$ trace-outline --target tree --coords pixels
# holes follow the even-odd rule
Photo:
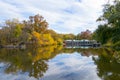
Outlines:
[[[40,33],[44,33],[48,27],[48,23],[47,23],[45,19],[44,21],[44,18],[38,14],[34,16],[30,16],[29,19],[31,20],[27,21],[31,23],[28,23],[32,26],[33,30]]]
[[[76,38],[77,37],[73,34],[72,33],[68,34],[63,34],[63,38],[64,40],[68,40],[71,39],[72,40]]]
[[[95,40],[99,41],[103,44],[107,43],[110,39],[111,40],[112,33],[110,32],[114,31],[109,27],[106,25],[100,25],[99,24],[98,29],[97,28],[95,32],[94,33],[94,37],[93,35],[94,39],[97,39]]]
[[[85,31],[84,31],[78,34],[77,37],[79,39],[91,39],[92,38],[92,34],[91,31],[87,30]]]
[[[118,42],[119,40],[120,42],[120,34],[119,36],[120,30],[120,1],[119,0],[115,0],[114,3],[115,4],[106,4],[104,7],[103,11],[103,15],[99,17],[97,21],[101,21],[105,23],[105,24],[98,25],[102,27],[98,27],[98,29],[93,33],[95,33],[94,36],[96,35],[96,39],[101,42],[104,43],[110,42],[108,41],[110,40],[113,44]]]
[[[7,45],[9,44],[13,45],[13,44],[17,45],[23,42],[25,43],[29,43],[38,44],[40,46],[50,45],[57,44],[62,44],[62,39],[61,35],[57,33],[53,30],[48,29],[48,23],[46,21],[41,15],[38,14],[34,16],[30,16],[29,19],[30,20],[23,20],[21,23],[18,19],[6,20],[5,22],[5,26],[1,28],[3,29],[0,30],[1,35],[0,33],[1,38],[0,43],[3,44]]]

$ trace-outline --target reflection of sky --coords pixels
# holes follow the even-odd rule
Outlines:
[[[92,57],[90,56],[91,57],[81,56],[81,55],[77,53],[71,54],[63,54],[65,53],[61,54],[50,60],[49,60],[48,64],[50,66],[48,66],[49,68],[42,78],[39,80],[99,80],[101,79],[97,76],[96,71],[96,64],[95,66],[93,60],[92,62]],[[4,71],[6,65],[2,63],[0,63],[0,80],[36,80],[35,78],[31,77],[29,77],[27,72],[25,73],[18,72],[17,74],[5,74]]]
[[[95,80],[99,80],[101,79],[97,76],[96,71],[96,66],[95,66],[91,56],[89,57],[82,56],[79,54],[75,53],[73,54],[61,54],[56,57],[53,59],[49,61],[49,69],[43,78],[45,80],[91,80],[89,79]]]

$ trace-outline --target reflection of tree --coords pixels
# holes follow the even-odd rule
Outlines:
[[[48,68],[48,66],[46,62],[46,60],[40,60],[38,61],[37,61],[33,63],[29,63],[29,64],[27,67],[28,62],[25,67],[25,65],[23,65],[20,67],[19,65],[9,64],[10,65],[6,68],[5,72],[8,73],[14,73],[18,72],[22,70],[22,72],[27,72],[30,74],[28,75],[36,78],[42,77],[43,76],[43,72],[44,74]]]
[[[77,52],[81,54],[82,56],[86,56],[89,57],[91,55],[97,55],[101,53],[102,52],[104,52],[104,48],[86,48],[88,49],[82,48],[63,48],[62,52],[65,53],[72,53]]]
[[[0,62],[4,62],[8,64],[5,70],[5,73],[10,74],[8,73],[12,73],[14,74],[18,72],[28,72],[29,74],[29,76],[34,76],[32,77],[38,78],[42,77],[45,72],[46,72],[48,68],[48,64],[47,63],[48,59],[50,59],[54,57],[59,53],[60,53],[62,48],[58,48],[55,46],[50,46],[46,47],[42,47],[36,48],[30,47],[30,48],[25,50],[13,49],[0,49]]]
[[[48,68],[48,66],[46,62],[44,61],[46,60],[39,60],[34,63],[32,63],[32,67],[30,71],[30,75],[28,76],[32,76],[36,78],[42,77],[44,73],[45,73]]]
[[[115,52],[114,54],[109,52],[108,54],[108,49],[106,52],[106,50],[97,57],[99,58],[93,57],[93,59],[94,61],[97,66],[97,69],[98,73],[97,73],[99,77],[100,77],[104,80],[120,80],[120,63],[118,63],[118,58],[117,58],[113,55],[117,55],[116,54]]]
[[[31,54],[32,55],[31,58],[32,56],[32,61],[35,62],[41,59],[50,59],[51,54],[55,51],[54,50],[55,46],[51,46],[49,47],[39,47],[41,48],[31,49],[33,50]]]
[[[113,51],[109,50],[110,49],[105,49],[101,48],[97,49],[87,48],[89,49],[73,48],[64,48],[61,46],[46,46],[48,47],[43,47],[35,48],[31,47],[25,50],[13,49],[0,49],[0,62],[4,62],[9,64],[8,65],[5,70],[5,73],[12,73],[23,72],[28,72],[29,76],[36,77],[34,78],[39,78],[43,76],[44,76],[44,74],[48,69],[49,67],[47,63],[48,60],[53,58],[57,55],[61,53],[71,54],[75,52],[77,52],[82,55],[84,56],[97,55],[98,55],[98,58],[94,57],[93,58],[94,61],[97,66],[98,74],[99,77],[103,78],[103,80],[120,80],[120,74],[119,70],[120,66],[119,62],[120,58],[120,54],[112,54]]]

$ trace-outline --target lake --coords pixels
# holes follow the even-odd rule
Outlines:
[[[73,48],[67,48],[60,46],[50,46],[46,47],[42,47],[38,48],[32,47],[25,49],[0,49],[0,80],[120,80],[120,52],[111,49],[103,48],[83,48],[85,47],[79,48],[81,47]]]

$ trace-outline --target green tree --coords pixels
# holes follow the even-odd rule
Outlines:
[[[95,40],[96,39],[98,41],[99,41],[103,44],[104,44],[111,40],[112,33],[112,29],[106,25],[99,25],[97,30],[96,28],[96,31],[95,31],[93,36]]]
[[[120,1],[119,0],[115,0],[113,4],[110,4],[108,3],[104,5],[103,14],[103,15],[99,17],[97,21],[101,22],[99,21],[101,21],[105,23],[106,24],[103,24],[99,25],[98,29],[94,32],[94,36],[96,36],[94,38],[104,44],[105,43],[109,42],[110,41],[114,44],[120,41],[120,34],[119,36],[120,30]]]

